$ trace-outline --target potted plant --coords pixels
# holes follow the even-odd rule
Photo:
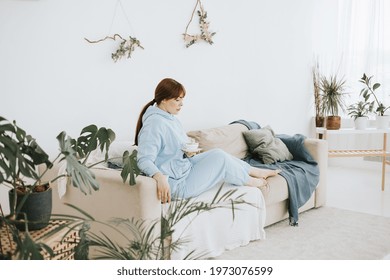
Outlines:
[[[58,220],[66,222],[54,230],[49,230],[42,236],[50,237],[57,233],[66,234],[60,240],[64,239],[67,233],[72,230],[78,230],[79,242],[72,248],[75,259],[87,259],[91,258],[102,259],[161,259],[170,258],[171,251],[187,243],[182,237],[172,242],[172,236],[176,224],[191,215],[222,208],[231,209],[233,220],[237,204],[248,204],[243,199],[241,194],[236,195],[236,190],[229,190],[223,193],[221,185],[211,202],[198,201],[197,198],[172,201],[162,221],[153,221],[150,225],[149,221],[114,218],[108,222],[96,220],[84,211],[72,205],[67,205],[79,211],[80,215],[52,215],[51,220]],[[29,198],[39,186],[44,185],[45,191],[51,190],[50,185],[40,183],[42,177],[57,161],[64,161],[67,165],[67,174],[58,176],[50,180],[50,183],[64,176],[71,180],[73,185],[86,194],[93,190],[98,190],[99,186],[91,168],[100,162],[88,163],[87,159],[93,150],[99,149],[106,152],[105,162],[113,159],[108,157],[109,147],[115,138],[115,134],[112,130],[103,128],[98,129],[95,125],[86,126],[77,139],[73,139],[62,132],[56,137],[59,143],[60,150],[55,160],[50,161],[49,157],[31,136],[13,122],[12,123],[0,116],[0,183],[9,186],[13,192],[18,188],[27,190],[25,197]],[[30,227],[30,213],[24,213],[22,217],[25,230],[21,231],[14,226],[22,210],[14,210],[20,206],[14,205],[11,210],[11,215],[3,216],[0,203],[0,227],[6,225],[11,245],[11,239],[16,245],[16,249],[9,251],[3,250],[3,244],[0,243],[0,259],[43,259],[45,255],[55,256],[54,250],[40,239],[34,240],[29,233]],[[134,176],[140,174],[136,164],[136,150],[131,155],[125,151],[122,158],[124,166],[121,175],[124,182],[130,176],[129,185],[135,184]],[[110,238],[110,234],[120,233],[127,241],[126,245],[118,244]],[[102,234],[98,235],[90,230],[92,224],[98,224],[104,227]],[[152,234],[154,227],[161,227],[161,234],[157,236]],[[37,173],[37,167],[40,163],[45,166],[42,173]],[[194,258],[202,256],[191,252],[186,258]],[[96,249],[97,255],[89,255],[89,249]],[[33,210],[40,209],[40,205],[32,208]]]
[[[354,120],[356,129],[366,129],[368,126],[368,122],[369,120],[368,115],[373,109],[374,104],[373,102],[363,101],[359,101],[354,104],[350,105],[347,109],[348,111],[348,115],[352,117]]]
[[[323,110],[324,115],[326,116],[325,120],[326,124],[326,128],[330,130],[335,130],[340,128],[341,124],[341,118],[339,115],[339,110],[345,111],[345,100],[344,102],[345,94],[345,79],[340,79],[335,75],[331,75],[328,79],[325,75],[320,77],[320,82],[319,86],[322,93],[321,96],[321,102]]]
[[[17,254],[19,259],[43,259],[43,250],[52,254],[52,250],[47,245],[32,239],[28,231],[46,227],[51,217],[52,190],[50,183],[62,177],[67,177],[67,182],[86,194],[99,189],[99,184],[95,178],[92,167],[108,160],[108,152],[110,145],[115,140],[115,134],[111,129],[101,128],[91,125],[84,128],[76,140],[68,136],[62,131],[57,137],[59,145],[59,152],[54,160],[50,161],[47,153],[39,146],[34,138],[17,125],[15,121],[11,122],[0,116],[0,184],[10,188],[10,215],[4,215],[0,202],[0,227],[6,227],[7,237],[11,245],[11,240],[17,245],[13,253],[4,251],[1,243],[0,259],[9,259],[12,254]],[[129,178],[129,185],[135,185],[135,178],[139,173],[136,163],[136,149],[131,154],[126,150],[123,155],[123,168],[121,175],[124,182]],[[59,162],[66,163],[66,170],[65,174],[51,178],[46,182],[41,181],[46,172]],[[105,152],[105,160],[92,163],[88,161],[89,154],[98,149]],[[30,200],[38,203],[30,207]],[[43,166],[42,171],[38,172],[38,166]],[[35,199],[41,196],[45,197],[42,199]],[[37,216],[34,212],[38,212]]]
[[[88,163],[88,158],[92,152],[99,148],[102,152],[105,151],[105,161],[108,160],[108,152],[110,145],[115,138],[115,133],[111,130],[103,127],[98,129],[94,124],[83,128],[77,140],[67,136],[65,132],[61,132],[57,137],[59,145],[59,152],[53,161],[49,160],[48,154],[39,146],[34,138],[17,125],[15,121],[11,122],[0,116],[0,183],[10,188],[9,196],[10,200],[10,215],[2,219],[10,226],[19,225],[18,230],[33,230],[43,228],[48,224],[51,213],[51,190],[50,183],[62,177],[68,177],[67,182],[86,194],[99,189],[99,185],[91,168],[99,163]],[[47,171],[60,162],[64,162],[66,166],[66,173],[50,179],[47,183],[41,180]],[[124,163],[128,166],[123,167],[122,177],[125,181],[128,176],[134,177],[134,169],[128,167],[134,165],[134,161],[127,158],[135,158],[136,150],[133,154],[125,153]],[[38,204],[30,206],[30,201],[38,199]],[[38,172],[38,165],[44,165],[43,172]],[[135,184],[134,178],[132,178],[130,184]],[[44,200],[39,199],[43,196]]]
[[[176,226],[184,220],[191,219],[192,222],[198,215],[218,209],[228,209],[232,216],[233,221],[235,218],[235,211],[240,211],[240,205],[249,205],[252,207],[257,207],[245,201],[242,194],[237,193],[237,189],[225,190],[222,183],[211,200],[206,202],[198,199],[198,197],[191,197],[187,199],[177,199],[172,201],[165,209],[160,221],[155,219],[154,221],[123,218],[113,218],[108,221],[99,221],[81,209],[73,205],[66,204],[75,209],[80,215],[64,216],[70,226],[77,224],[80,229],[80,246],[76,246],[75,251],[75,259],[83,260],[92,259],[133,260],[164,260],[171,259],[172,252],[187,244],[189,240],[187,236],[181,235],[173,239],[173,234],[176,230]],[[193,250],[182,259],[196,259],[204,257],[205,252],[200,252]],[[110,235],[117,233],[127,239],[121,245]],[[100,224],[100,235],[90,231],[94,224]],[[159,234],[152,234],[157,228]]]
[[[361,91],[360,93],[364,98],[365,100],[369,100],[372,96],[373,100],[372,102],[376,104],[376,110],[375,108],[376,118],[376,122],[377,128],[388,128],[389,126],[390,115],[385,115],[385,113],[390,107],[390,106],[386,107],[378,98],[375,92],[380,86],[380,83],[374,83],[372,86],[372,81],[370,80],[374,77],[372,76],[369,77],[364,73],[362,77],[359,81],[364,84],[364,86]]]
[[[316,127],[323,127],[324,125],[324,117],[322,105],[320,83],[320,78],[318,66],[318,62],[312,69],[313,88],[314,94],[315,115],[315,123]]]

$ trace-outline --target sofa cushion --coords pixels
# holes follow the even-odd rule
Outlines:
[[[243,132],[244,138],[248,146],[249,150],[251,154],[259,159],[266,164],[271,164],[277,161],[292,160],[293,158],[286,145],[280,139],[276,137],[271,127],[267,126],[260,129],[255,129]]]
[[[249,130],[245,125],[239,124],[230,124],[232,125],[221,126],[221,127],[199,130],[190,131],[186,134],[190,137],[195,139],[195,141],[199,143],[199,147],[204,151],[206,151],[215,148],[220,148],[236,157],[241,159],[247,156],[247,146],[244,138],[242,133]]]

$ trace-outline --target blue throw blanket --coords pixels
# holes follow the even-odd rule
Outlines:
[[[290,136],[282,134],[283,135],[275,135],[283,141],[293,156],[293,160],[289,160],[281,162],[277,162],[272,164],[265,164],[251,155],[247,156],[244,160],[252,166],[261,168],[274,169],[280,169],[281,171],[280,175],[286,179],[288,185],[289,195],[289,215],[290,225],[297,226],[298,224],[298,208],[305,204],[310,198],[318,184],[319,180],[319,170],[318,165],[304,146],[305,135],[297,134]],[[231,123],[240,123],[246,125],[250,129],[256,129],[261,127],[257,124],[252,122],[248,122],[243,120],[239,120]]]

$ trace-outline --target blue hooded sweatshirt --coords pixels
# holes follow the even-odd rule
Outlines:
[[[171,192],[174,193],[179,185],[184,184],[185,180],[190,172],[192,165],[188,158],[184,158],[182,148],[188,139],[180,122],[175,116],[155,106],[150,106],[146,111],[142,119],[143,125],[138,136],[138,151],[137,160],[138,166],[143,173],[151,177],[158,172],[168,176],[168,182],[171,188]]]

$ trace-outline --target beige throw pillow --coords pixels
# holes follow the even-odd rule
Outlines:
[[[283,142],[283,141],[276,137],[273,131],[270,126],[266,126],[266,127],[259,129],[248,130],[243,132],[244,137],[249,149],[249,151],[252,155],[256,157],[266,164],[271,164],[277,162],[277,161],[292,160],[293,158],[287,147]]]
[[[239,124],[232,124],[228,125],[214,128],[199,130],[190,131],[186,134],[190,137],[195,139],[195,141],[199,143],[199,147],[202,151],[206,151],[215,148],[220,148],[225,151],[231,154],[240,159],[244,158],[247,154],[247,146],[243,136],[242,132],[249,130],[245,125]]]

